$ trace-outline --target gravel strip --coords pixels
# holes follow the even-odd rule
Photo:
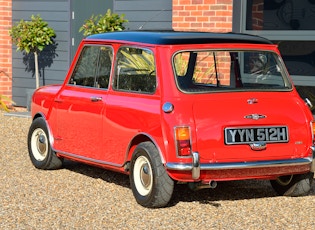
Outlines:
[[[63,169],[51,171],[43,171],[34,168],[29,160],[26,139],[27,133],[31,122],[30,118],[6,116],[0,111],[0,180],[1,184],[0,201],[0,229],[158,229],[311,229],[315,229],[315,182],[310,196],[300,197],[282,197],[276,196],[268,181],[251,180],[245,181],[221,182],[216,189],[207,189],[194,192],[190,191],[186,185],[177,185],[169,207],[160,209],[146,209],[137,204],[130,188],[128,176],[72,162],[66,161]]]

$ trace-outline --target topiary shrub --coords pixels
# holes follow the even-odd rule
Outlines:
[[[124,14],[119,15],[117,14],[112,13],[110,9],[108,9],[105,15],[97,15],[96,16],[92,15],[89,20],[85,20],[84,24],[80,27],[79,32],[83,31],[83,35],[85,36],[89,36],[89,35],[107,32],[120,31],[124,30],[125,28],[123,24],[128,22],[128,20],[124,19]]]
[[[31,21],[27,21],[21,20],[14,25],[9,32],[10,36],[12,37],[12,41],[17,47],[17,51],[23,51],[27,53],[34,53],[35,63],[36,87],[37,89],[39,86],[39,78],[38,59],[38,55],[45,47],[54,43],[54,39],[56,36],[54,29],[48,26],[48,23],[44,21],[38,14],[37,16],[31,15]]]

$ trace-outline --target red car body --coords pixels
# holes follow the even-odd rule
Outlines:
[[[180,32],[115,32],[90,36],[82,41],[63,84],[46,86],[39,89],[34,93],[31,108],[34,121],[38,118],[44,119],[50,148],[59,159],[66,158],[129,174],[133,156],[140,143],[151,143],[157,151],[159,159],[168,177],[177,182],[186,182],[192,185],[204,185],[215,186],[215,181],[247,179],[265,179],[274,180],[291,175],[305,175],[314,170],[313,138],[313,116],[306,104],[297,93],[281,59],[277,46],[262,38],[247,35]],[[108,85],[101,89],[95,79],[94,87],[77,84],[74,76],[84,47],[103,47],[111,53]],[[152,75],[156,81],[148,91],[129,88],[120,89],[117,83],[120,72],[124,68],[127,76],[131,65],[129,60],[128,68],[121,67],[129,56],[123,56],[121,63],[117,60],[126,52],[119,51],[123,48],[136,58],[146,52],[155,60],[147,62],[155,65]],[[232,75],[242,73],[249,80],[252,74],[247,64],[247,57],[257,55],[264,61],[277,63],[267,70],[276,72],[270,77],[266,72],[266,78],[282,80],[268,80],[267,87],[245,79],[239,84],[238,76],[232,85]],[[140,204],[150,207],[165,206],[169,201],[154,203],[151,196],[148,202],[151,191],[143,194],[140,190],[137,200]],[[181,87],[180,72],[194,71],[194,88]],[[196,67],[199,62],[208,58],[207,67]],[[135,75],[143,76],[146,71],[138,66]],[[208,72],[212,72],[206,80],[203,68],[208,68]],[[35,157],[35,167],[45,168],[37,164],[42,159]],[[32,153],[32,134],[30,130],[29,145]],[[185,71],[175,65],[185,62]],[[140,173],[147,176],[146,165]],[[200,61],[193,61],[196,55],[201,55]],[[39,134],[38,143],[45,143]],[[142,88],[145,83],[136,83]],[[196,64],[190,69],[190,62]],[[197,89],[201,84],[203,89]]]

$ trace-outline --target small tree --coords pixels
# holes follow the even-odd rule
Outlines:
[[[17,51],[20,51],[28,53],[34,53],[35,63],[36,88],[40,87],[39,86],[39,75],[38,58],[38,54],[47,46],[54,43],[53,37],[54,39],[56,36],[55,32],[52,28],[48,27],[48,23],[44,21],[38,14],[37,16],[31,15],[31,21],[24,21],[23,19],[16,23],[9,32],[10,36],[12,37],[12,41],[17,47]]]
[[[84,31],[82,35],[87,36],[94,34],[116,31],[121,31],[125,29],[124,25],[123,24],[129,21],[125,19],[124,18],[124,14],[119,15],[117,14],[111,13],[111,9],[108,9],[105,15],[95,15],[97,16],[91,15],[90,19],[86,20],[82,26],[79,30],[79,32]]]

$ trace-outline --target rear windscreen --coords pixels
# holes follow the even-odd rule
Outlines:
[[[216,90],[288,90],[292,87],[287,77],[287,73],[278,55],[272,52],[264,51],[225,51],[207,51],[201,50],[203,51],[185,51],[176,53],[173,58],[173,65],[178,87],[183,91],[192,92],[204,92]]]

